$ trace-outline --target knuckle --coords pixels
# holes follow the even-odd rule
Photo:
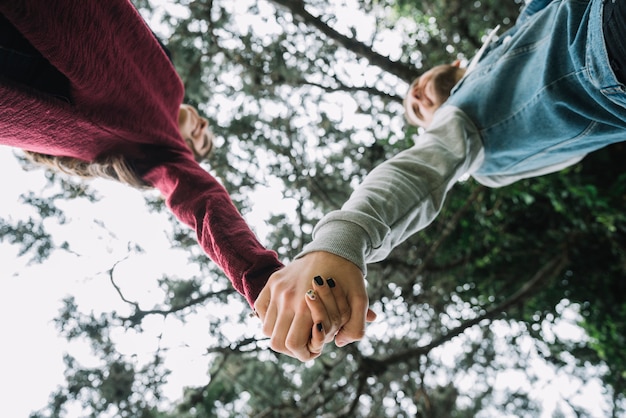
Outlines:
[[[349,308],[346,307],[339,312],[340,316],[340,320],[342,324],[348,322],[351,316],[351,312]]]
[[[261,328],[263,335],[265,335],[267,337],[271,337],[273,333],[273,327],[270,325],[266,323],[264,323]]]
[[[270,338],[270,345],[271,349],[277,352],[285,354],[289,354],[288,350],[286,350],[286,348],[282,342],[274,337]]]
[[[298,347],[298,343],[293,338],[289,338],[289,337],[285,339],[285,343],[284,344],[285,348],[293,352],[293,351],[297,351]]]
[[[316,355],[314,356],[320,355],[323,350],[324,344],[322,341],[321,344],[316,344],[318,343],[312,344],[310,344],[307,348],[308,351],[310,355]]]

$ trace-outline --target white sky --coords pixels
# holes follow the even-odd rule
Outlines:
[[[141,302],[144,309],[163,299],[156,279],[167,273],[181,277],[197,272],[197,267],[189,265],[185,252],[172,249],[165,233],[171,229],[165,215],[147,213],[142,195],[133,189],[107,180],[97,180],[92,184],[103,198],[99,203],[73,202],[60,204],[68,217],[68,223],[60,226],[53,223],[45,224],[58,242],[67,240],[75,253],[56,251],[42,264],[27,265],[29,256],[17,258],[18,248],[5,243],[0,243],[0,277],[2,288],[0,295],[0,328],[3,334],[0,349],[0,416],[25,417],[31,410],[45,407],[50,393],[63,381],[63,353],[69,351],[86,362],[90,359],[88,347],[81,344],[69,344],[59,337],[52,321],[58,314],[64,296],[74,295],[83,311],[104,312],[127,309],[110,284],[107,272],[115,263],[126,258],[128,242],[137,243],[145,250],[144,254],[133,256],[119,264],[115,275],[127,298]],[[173,398],[182,396],[182,385],[201,385],[207,383],[205,351],[210,342],[203,317],[207,311],[198,316],[190,316],[184,327],[172,318],[165,321],[159,317],[150,317],[141,336],[128,333],[121,341],[119,349],[148,360],[157,348],[169,347],[168,360],[172,373],[168,379],[170,385],[166,394]],[[3,203],[0,207],[0,216],[6,219],[26,219],[28,207],[19,202],[19,195],[29,189],[40,194],[45,181],[42,171],[23,172],[10,148],[0,146],[0,177],[11,180],[0,185]],[[271,212],[260,205],[245,218],[251,223],[262,241],[266,230],[265,221]],[[260,326],[252,320],[252,332],[257,332]],[[270,201],[276,203],[281,197],[272,194]],[[99,219],[112,234],[95,223]],[[242,296],[240,306],[246,305]],[[265,200],[269,191],[263,191]]]

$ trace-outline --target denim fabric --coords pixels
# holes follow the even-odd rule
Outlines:
[[[520,14],[517,20],[517,25],[522,23],[534,14],[546,7],[550,3],[554,0],[531,0],[525,7]]]
[[[483,176],[508,176],[556,165],[588,153],[612,143],[626,140],[626,87],[619,83],[610,66],[602,30],[602,0],[555,0],[517,24],[494,44],[472,72],[458,84],[446,104],[456,106],[466,113],[476,126],[484,146],[485,160],[475,174]],[[529,5],[548,2],[536,0]]]

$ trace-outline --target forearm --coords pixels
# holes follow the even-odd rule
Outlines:
[[[199,243],[205,252],[222,270],[229,279],[236,290],[245,297],[251,307],[272,273],[282,267],[275,252],[267,249],[262,245],[234,205],[228,193],[218,181],[190,158],[174,162],[165,163],[151,169],[143,176],[146,181],[159,189],[165,198],[168,206],[177,218],[195,231]]]
[[[365,264],[382,260],[398,245],[410,236],[430,224],[441,210],[446,194],[461,176],[476,168],[472,164],[476,162],[481,150],[480,141],[472,123],[455,109],[447,108],[439,113],[431,129],[419,137],[416,145],[382,164],[370,173],[339,211],[331,212],[320,221],[314,231],[314,239],[305,249],[302,254],[314,251],[325,251],[344,257],[365,271]]]

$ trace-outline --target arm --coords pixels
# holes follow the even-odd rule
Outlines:
[[[194,161],[190,153],[186,152],[173,159],[169,154],[167,161],[151,167],[143,176],[144,180],[160,190],[168,206],[178,219],[195,230],[198,242],[206,253],[224,272],[236,290],[245,297],[251,307],[271,275],[282,266],[275,253],[262,246],[234,205],[228,193],[217,180]]]
[[[392,250],[410,236],[429,225],[439,213],[447,193],[460,177],[475,170],[482,161],[482,145],[475,127],[462,111],[449,106],[441,109],[437,112],[431,128],[419,137],[413,147],[402,152],[374,169],[359,186],[340,210],[329,213],[317,225],[313,234],[313,240],[299,256],[315,251],[326,251],[342,257],[354,263],[365,273],[367,264],[385,259]]]
[[[177,116],[183,93],[181,82],[159,44],[128,0],[51,2],[40,0],[18,1],[0,1],[0,10],[46,58],[70,79],[75,105],[31,94],[9,86],[0,85],[0,128],[0,142],[38,152],[73,157],[88,161],[110,153],[120,153],[134,163],[141,177],[149,184],[159,189],[176,217],[196,231],[198,241],[206,253],[227,275],[235,288],[252,304],[271,273],[282,266],[274,252],[266,250],[258,241],[233,204],[227,192],[219,182],[195,162],[178,131]]]
[[[435,218],[442,206],[447,192],[461,176],[474,170],[481,164],[482,145],[474,126],[460,110],[446,106],[437,112],[431,128],[418,138],[416,145],[382,164],[370,173],[339,211],[331,212],[320,221],[314,231],[314,238],[294,262],[272,276],[255,305],[264,323],[264,333],[272,338],[272,349],[291,354],[299,358],[306,358],[306,346],[312,321],[309,311],[303,307],[300,301],[312,277],[316,275],[331,275],[345,294],[351,309],[350,317],[338,334],[335,340],[339,346],[361,339],[365,331],[365,323],[376,316],[369,310],[364,278],[367,263],[385,259],[391,250],[417,231],[424,228]]]
[[[258,241],[233,204],[228,193],[218,181],[198,164],[188,150],[167,148],[162,159],[155,155],[155,147],[145,148],[150,153],[151,159],[136,162],[141,168],[142,177],[147,183],[160,190],[170,209],[178,219],[195,230],[199,244],[209,256],[225,273],[237,291],[244,295],[251,306],[271,274],[282,266],[275,253],[264,248]],[[100,140],[100,145],[121,139],[111,134],[106,134],[89,120],[77,118],[69,104],[52,100],[46,100],[0,84],[0,143],[6,145],[54,155],[64,155],[89,160],[97,155],[102,148],[89,144]]]

